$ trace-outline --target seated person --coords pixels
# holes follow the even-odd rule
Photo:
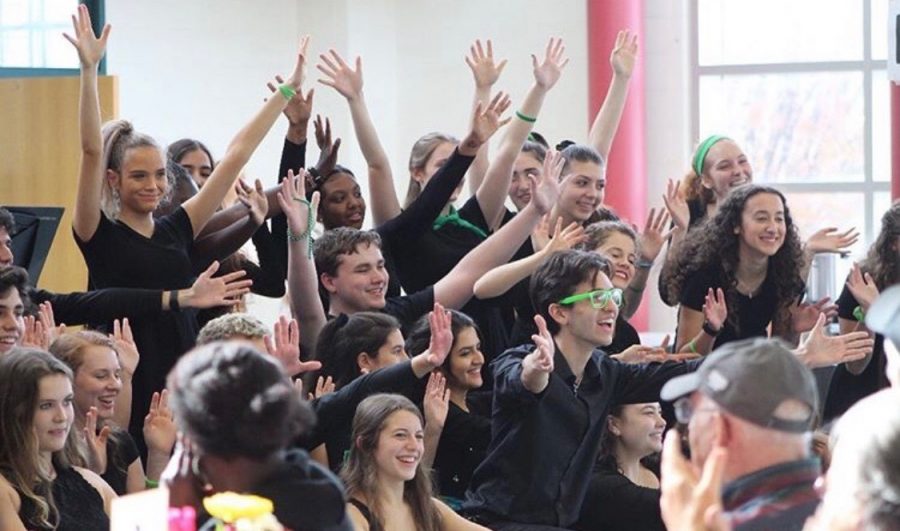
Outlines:
[[[344,507],[344,492],[339,480],[330,471],[311,460],[304,450],[287,448],[297,436],[309,429],[314,421],[314,414],[276,361],[246,345],[236,342],[216,342],[195,349],[180,359],[166,380],[177,425],[189,442],[181,441],[173,461],[197,462],[197,471],[203,478],[193,477],[194,472],[190,466],[181,467],[173,477],[167,478],[171,491],[171,505],[179,507],[191,505],[199,510],[202,494],[198,486],[207,483],[217,492],[231,491],[258,495],[273,500],[275,517],[284,525],[297,531],[327,530],[346,531],[351,529]]]
[[[400,395],[378,394],[365,399],[359,406],[353,420],[352,445],[347,463],[342,470],[342,478],[347,486],[350,502],[346,507],[356,531],[420,531],[473,531],[486,529],[460,517],[442,502],[431,496],[431,485],[427,473],[419,464],[424,452],[422,415],[413,403]]]
[[[0,529],[23,530],[28,529],[66,531],[109,529],[109,507],[115,493],[99,476],[86,469],[70,466],[65,451],[68,439],[78,435],[70,433],[74,420],[72,383],[73,375],[68,367],[48,353],[37,349],[18,348],[0,358],[0,447]]]

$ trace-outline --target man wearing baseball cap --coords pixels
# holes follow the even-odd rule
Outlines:
[[[819,502],[813,485],[820,472],[818,459],[811,457],[809,441],[818,410],[818,396],[815,380],[811,372],[778,340],[756,338],[726,344],[711,354],[696,372],[673,378],[662,388],[661,398],[675,402],[675,410],[679,422],[688,426],[688,436],[693,464],[700,469],[714,447],[727,449],[727,459],[724,470],[723,508],[734,529],[757,529],[800,530]]]
[[[886,290],[874,301],[866,314],[865,322],[868,329],[885,337],[884,348],[887,360],[886,371],[888,379],[893,387],[900,387],[900,286],[895,286]]]

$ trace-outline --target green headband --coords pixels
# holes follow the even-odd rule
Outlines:
[[[702,172],[703,163],[709,151],[713,145],[722,140],[731,140],[728,137],[720,135],[711,135],[702,142],[697,149],[694,156],[692,166],[697,175],[700,176]]]

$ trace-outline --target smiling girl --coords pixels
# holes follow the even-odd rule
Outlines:
[[[109,506],[116,494],[100,477],[88,470],[69,465],[64,450],[74,420],[72,382],[72,373],[64,364],[45,351],[33,349],[17,349],[0,359],[0,386],[5,390],[0,396],[0,529],[19,531],[27,529],[66,531],[70,530],[109,529]]]
[[[427,472],[420,464],[424,449],[423,417],[414,404],[400,395],[376,394],[360,402],[353,420],[353,445],[342,473],[350,501],[347,510],[356,531],[422,531],[481,530],[486,529],[460,517],[443,503],[431,496],[431,487]]]

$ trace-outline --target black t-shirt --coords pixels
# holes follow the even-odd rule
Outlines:
[[[474,413],[467,412],[451,402],[449,406],[448,413],[439,442],[433,468],[437,477],[438,495],[463,500],[475,468],[483,461],[491,436],[491,419]]]
[[[876,334],[875,343],[871,360],[862,373],[855,375],[849,372],[843,363],[836,366],[830,382],[823,415],[826,422],[841,415],[855,403],[865,397],[889,386],[885,371],[886,359],[884,348],[884,336]],[[838,314],[840,318],[855,321],[853,311],[859,304],[845,285],[838,299]]]
[[[190,287],[194,279],[190,257],[190,251],[193,244],[193,231],[190,219],[183,208],[179,207],[171,214],[155,220],[154,233],[149,239],[122,223],[111,221],[101,214],[97,230],[89,241],[83,243],[76,234],[75,238],[87,264],[91,283],[96,288],[118,287],[156,289],[180,289]],[[153,392],[164,388],[167,374],[181,355],[193,347],[198,330],[196,312],[190,308],[176,312],[164,312],[157,315],[137,318],[130,321],[135,342],[141,355],[141,360],[133,377],[133,391],[132,410],[129,432],[141,448],[143,443],[142,426]],[[96,323],[97,328],[111,332],[111,323]]]
[[[613,339],[612,343],[606,347],[602,347],[605,352],[610,355],[620,353],[632,345],[638,345],[641,343],[639,335],[634,327],[626,320],[620,314],[616,320]]]
[[[716,338],[714,348],[732,341],[754,337],[767,337],[768,333],[767,328],[775,314],[777,302],[773,280],[768,274],[757,293],[753,298],[743,294],[737,293],[738,306],[738,324],[737,328],[729,318]],[[721,267],[714,266],[709,268],[697,271],[691,277],[687,279],[681,293],[679,302],[686,307],[702,313],[705,299],[709,288],[715,289],[720,288],[727,292],[730,287],[723,284]]]
[[[139,458],[139,452],[132,437],[126,432],[118,430],[115,434],[109,438],[107,445],[108,461],[106,470],[101,476],[113,489],[117,495],[123,495],[127,494],[127,481],[128,467]]]
[[[665,531],[660,510],[660,490],[640,486],[635,484],[608,463],[597,469],[591,478],[582,508],[579,522],[575,526],[576,530],[592,531],[596,530],[609,531]]]
[[[419,318],[433,310],[435,300],[434,297],[434,288],[432,286],[405,296],[393,297],[388,297],[384,308],[380,310],[383,313],[393,316],[400,322],[404,335],[407,335],[410,329]]]

